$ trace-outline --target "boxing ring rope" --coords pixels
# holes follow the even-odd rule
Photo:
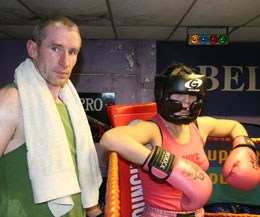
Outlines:
[[[105,217],[120,217],[120,196],[119,181],[119,177],[118,154],[115,152],[110,152],[109,161],[109,166],[107,184],[106,203],[105,213]]]
[[[205,213],[205,217],[259,217],[259,215],[255,214],[240,214],[224,213]]]
[[[208,137],[208,139],[206,140],[210,141],[223,142],[227,142],[231,143],[233,141],[229,138],[222,138],[212,137]],[[260,138],[251,138],[251,139],[255,144],[260,143]]]
[[[109,158],[109,166],[107,184],[106,200],[105,217],[119,217],[121,216],[120,211],[120,196],[119,179],[118,154],[115,152],[111,152]],[[252,214],[243,214],[221,213],[205,213],[205,217],[253,217],[260,216],[260,215]],[[225,142],[231,142],[231,139],[227,138],[222,138],[208,137],[208,141]],[[252,141],[256,144],[260,143],[260,138],[251,138]]]

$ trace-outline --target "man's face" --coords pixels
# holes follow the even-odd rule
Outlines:
[[[49,86],[62,87],[68,80],[71,74],[72,70],[76,63],[78,54],[81,46],[81,39],[79,33],[74,29],[70,29],[64,25],[58,24],[52,24],[46,27],[46,38],[42,42],[40,46],[35,43],[36,49],[36,54],[32,58],[35,65],[37,69],[42,76],[46,81]]]

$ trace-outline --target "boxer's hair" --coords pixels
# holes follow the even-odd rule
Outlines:
[[[160,75],[163,75],[168,76],[172,74],[172,75],[176,74],[174,75],[183,74],[202,74],[195,69],[185,65],[182,63],[173,62],[172,64],[168,66],[165,70],[160,73]]]

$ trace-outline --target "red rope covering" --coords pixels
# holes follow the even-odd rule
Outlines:
[[[224,142],[230,142],[231,144],[232,140],[229,138],[224,138],[212,137],[208,137],[208,141]],[[260,138],[251,138],[251,139],[255,144],[260,143]]]
[[[254,214],[240,214],[224,213],[205,213],[205,217],[256,217],[260,216],[260,215]]]
[[[260,138],[251,138],[251,139],[255,144],[260,143]]]

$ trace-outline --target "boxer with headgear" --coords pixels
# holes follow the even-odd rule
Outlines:
[[[260,177],[259,165],[257,161],[253,144],[251,143],[246,130],[238,121],[211,118],[199,116],[202,108],[206,93],[206,77],[198,72],[194,69],[182,64],[173,63],[162,72],[155,77],[155,97],[158,109],[158,114],[154,117],[147,121],[136,121],[133,125],[117,127],[107,131],[101,139],[100,143],[102,147],[110,151],[118,152],[122,157],[135,164],[140,165],[139,174],[142,181],[144,197],[146,205],[142,217],[159,216],[194,216],[199,217],[204,216],[204,211],[203,207],[210,198],[212,190],[212,184],[210,178],[205,172],[210,165],[204,150],[204,146],[208,136],[217,137],[229,137],[234,140],[233,145],[233,149],[224,166],[223,173],[230,185],[241,190],[249,190],[255,187],[259,183]],[[238,163],[238,156],[240,160]]]
[[[195,120],[199,115],[202,109],[204,99],[206,92],[206,76],[198,73],[195,69],[188,68],[183,66],[179,64],[173,64],[160,74],[155,77],[155,97],[157,104],[158,109],[158,113],[166,120],[175,124],[187,124]],[[173,94],[185,94],[197,96],[197,100],[192,103],[188,108],[184,108],[183,104],[178,100],[171,100],[170,97]],[[176,115],[175,113],[179,112],[183,109],[189,110],[189,115]],[[183,67],[179,70],[178,67]]]

